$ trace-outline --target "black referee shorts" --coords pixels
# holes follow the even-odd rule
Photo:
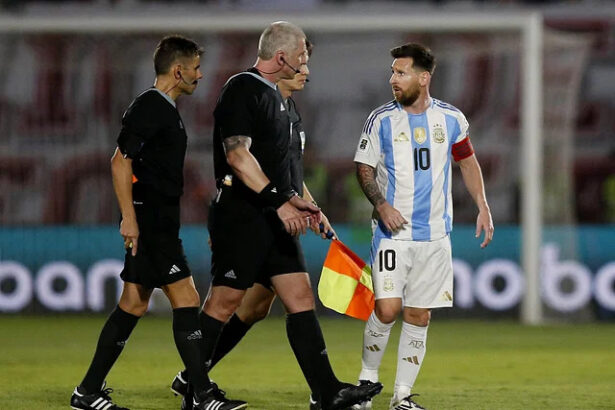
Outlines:
[[[138,243],[137,256],[131,256],[132,249],[126,249],[124,268],[120,276],[125,282],[136,283],[148,288],[162,287],[192,275],[188,266],[179,234],[179,198],[173,198],[163,197],[154,193],[137,190],[133,188],[134,205],[140,232]]]
[[[299,239],[287,233],[275,212],[266,213],[243,200],[235,200],[211,205],[209,217],[209,228],[212,245],[212,285],[217,286],[227,286],[237,289],[247,289],[255,283],[260,283],[271,289],[270,278],[275,275],[307,271]]]

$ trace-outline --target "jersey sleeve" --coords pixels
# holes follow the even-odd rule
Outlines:
[[[147,142],[157,134],[159,126],[157,119],[159,116],[156,112],[156,108],[151,102],[146,99],[140,99],[134,101],[124,114],[122,121],[122,127],[117,139],[117,143],[121,153],[126,157],[132,159],[138,158],[141,151]]]
[[[228,83],[221,95],[214,114],[220,129],[222,139],[237,135],[252,136],[253,130],[253,111],[250,107],[250,99],[253,98],[251,93],[247,90],[244,82],[239,79]]]
[[[456,131],[458,131],[454,137],[454,144],[458,143],[464,139],[464,138],[469,137],[469,124],[464,114],[460,113],[458,114]]]
[[[355,153],[354,162],[367,164],[375,169],[380,158],[381,151],[380,142],[380,122],[372,112],[368,117],[363,128],[361,136]]]
[[[473,147],[469,135],[469,124],[467,120],[464,115],[460,113],[458,119],[458,127],[456,127],[456,131],[460,131],[455,136],[451,151],[454,160],[457,162],[470,156],[474,153]]]

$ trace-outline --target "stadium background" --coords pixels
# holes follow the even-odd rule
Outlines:
[[[162,33],[39,33],[32,31],[0,34],[0,296],[2,314],[58,312],[106,312],[114,306],[123,251],[117,231],[118,212],[109,177],[109,163],[123,110],[136,94],[153,83],[151,52]],[[452,33],[361,32],[340,34],[307,31],[316,48],[310,63],[310,84],[295,96],[307,130],[306,182],[344,241],[366,260],[369,252],[369,206],[355,181],[352,158],[363,122],[372,109],[390,99],[388,48],[409,40],[430,44],[439,60],[431,94],[460,108],[470,120],[472,138],[481,163],[496,228],[495,242],[482,252],[472,235],[475,209],[455,168],[455,226],[453,240],[456,281],[456,307],[442,315],[456,317],[517,318],[524,291],[524,274],[520,266],[520,173],[525,163],[519,148],[520,43],[518,35],[491,33]],[[246,1],[161,2],[120,0],[116,1],[4,1],[3,18],[77,16],[147,15],[170,19],[182,13],[220,13],[224,16],[287,10],[289,20],[305,12],[326,14],[332,10],[369,15],[398,9],[411,13],[528,10],[530,6],[542,11],[545,19],[544,80],[544,155],[542,296],[547,318],[581,321],[615,318],[615,37],[615,9],[612,2],[590,1],[566,2],[490,2]],[[204,77],[194,95],[178,102],[190,136],[182,211],[184,243],[200,289],[205,292],[209,279],[209,251],[206,245],[207,205],[214,192],[211,153],[211,112],[220,89],[229,76],[253,64],[258,33],[230,32],[207,34],[184,31],[180,25],[173,31],[189,34],[205,46]],[[303,238],[312,281],[316,284],[327,244],[311,234]],[[156,296],[152,311],[166,311],[166,302]]]

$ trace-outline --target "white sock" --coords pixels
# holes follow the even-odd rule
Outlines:
[[[378,382],[378,370],[380,365],[387,345],[391,330],[395,322],[387,324],[382,323],[377,317],[374,311],[372,312],[365,326],[363,342],[362,369],[358,380],[368,380],[374,382]]]
[[[394,391],[395,391],[394,399],[401,400],[409,395],[419,373],[426,351],[427,326],[422,327],[403,322],[398,351],[398,356],[397,371]]]

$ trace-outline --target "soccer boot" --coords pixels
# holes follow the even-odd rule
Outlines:
[[[192,384],[188,383],[187,382],[187,387],[186,394],[183,395],[181,405],[181,410],[193,410],[194,408],[193,395],[194,397],[194,390]]]
[[[390,410],[402,410],[421,409],[425,410],[425,408],[421,406],[412,400],[412,396],[418,396],[418,394],[411,394],[406,397],[400,400],[398,400],[394,397],[391,402]]]
[[[188,383],[187,377],[184,376],[181,370],[175,377],[172,382],[171,387],[171,391],[177,396],[186,396],[188,391],[189,381]]]
[[[372,403],[371,399],[364,402],[357,404],[353,405],[351,409],[354,410],[371,410],[372,408]],[[373,384],[373,382],[369,380],[359,380],[359,386]]]
[[[313,397],[313,395],[310,395],[309,402],[309,410],[322,410],[321,405],[319,400],[315,400]]]
[[[90,394],[87,394],[80,392],[78,387],[75,388],[70,401],[71,408],[77,410],[129,410],[129,408],[121,407],[113,403],[109,395],[114,391],[110,388],[105,388],[105,384],[103,384],[103,388],[98,392]]]
[[[360,404],[369,400],[380,392],[383,387],[380,382],[360,385],[354,385],[347,383],[341,383],[341,388],[326,404],[323,399],[322,406],[322,410],[343,410],[356,404]]]
[[[193,410],[238,410],[247,408],[248,404],[246,402],[238,400],[230,400],[225,397],[225,392],[219,389],[215,383],[212,383],[210,388],[205,391],[198,394],[193,400]]]

